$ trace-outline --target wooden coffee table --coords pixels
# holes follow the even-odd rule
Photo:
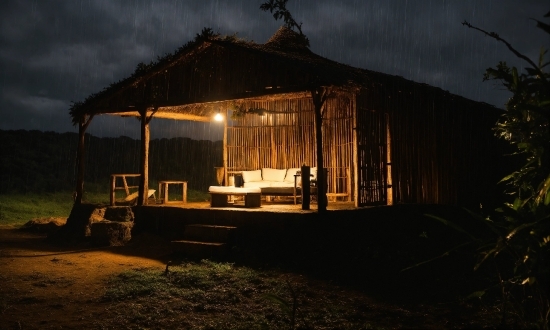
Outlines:
[[[228,196],[235,195],[240,196],[244,196],[245,203],[245,207],[261,207],[261,188],[244,188],[229,186],[209,186],[209,192],[211,196],[211,207],[223,207],[228,206]]]

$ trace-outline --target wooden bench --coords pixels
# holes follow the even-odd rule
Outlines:
[[[131,189],[137,189],[140,187],[136,185],[132,186],[128,185],[127,178],[135,178],[140,177],[140,174],[111,174],[110,179],[110,205],[113,206],[116,204],[116,197],[115,193],[117,189],[118,190],[124,189],[126,196],[123,201],[127,203],[134,201],[138,196],[138,191],[134,191],[133,193],[129,193]],[[148,198],[153,198],[154,202],[156,201],[156,196],[155,194],[156,190],[148,189],[147,192]],[[117,186],[117,177],[122,179],[123,186]]]
[[[240,196],[244,196],[245,207],[261,207],[261,188],[243,188],[231,186],[209,186],[209,192],[211,196],[211,207],[223,207],[228,206],[228,197],[232,195]]]

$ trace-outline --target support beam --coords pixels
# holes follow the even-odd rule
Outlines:
[[[360,192],[359,185],[359,165],[360,167],[359,157],[357,129],[359,126],[358,120],[357,105],[357,94],[352,96],[352,104],[353,126],[353,150],[352,154],[353,158],[353,191],[354,203],[355,207],[359,207],[360,203],[359,192]]]
[[[87,119],[85,114],[79,121],[79,139],[76,159],[77,175],[76,185],[74,195],[74,204],[81,204],[83,195],[84,175],[85,165],[84,167],[85,159],[85,132],[87,128],[93,117],[93,115],[89,116]]]
[[[225,186],[229,185],[228,180],[228,158],[227,143],[227,139],[228,117],[228,111],[226,107],[225,112],[224,118],[223,139],[223,152],[222,157],[224,172],[223,181],[222,185],[226,185]]]
[[[327,208],[326,185],[327,180],[325,171],[324,170],[323,144],[322,123],[324,109],[325,103],[330,94],[330,89],[327,87],[317,87],[311,90],[312,98],[314,105],[316,145],[317,165],[317,192],[318,212],[322,213],[326,212]]]
[[[148,166],[149,146],[150,134],[149,123],[151,120],[157,109],[156,108],[148,118],[147,113],[147,107],[140,110],[141,118],[140,117],[141,126],[141,142],[140,165],[140,177],[139,190],[137,204],[139,206],[146,205],[148,197]]]

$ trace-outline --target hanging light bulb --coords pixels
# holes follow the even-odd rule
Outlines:
[[[214,117],[214,120],[217,121],[223,121],[224,118],[223,115],[219,112],[218,111]]]

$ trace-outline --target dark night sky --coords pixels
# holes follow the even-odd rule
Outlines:
[[[33,129],[63,132],[76,130],[71,124],[68,111],[71,101],[82,101],[88,96],[131,74],[139,62],[148,62],[173,51],[190,40],[206,26],[223,35],[230,34],[260,43],[266,42],[282,23],[258,8],[265,0],[142,0],[2,0],[0,4],[0,129]],[[494,31],[532,59],[537,60],[540,47],[550,48],[550,38],[536,27],[531,18],[548,21],[542,16],[550,10],[549,2],[545,0],[417,0],[345,0],[289,0],[288,7],[310,40],[312,51],[330,59],[358,67],[400,76],[415,81],[430,84],[477,101],[482,101],[502,108],[510,94],[494,82],[482,82],[483,71],[503,60],[520,68],[525,64],[508,51],[505,45],[460,24],[465,20],[488,31]],[[219,139],[221,131],[219,126],[162,120],[152,120],[151,137],[189,136],[194,138]],[[139,137],[139,126],[136,119],[100,116],[93,120],[88,131],[94,135]]]

